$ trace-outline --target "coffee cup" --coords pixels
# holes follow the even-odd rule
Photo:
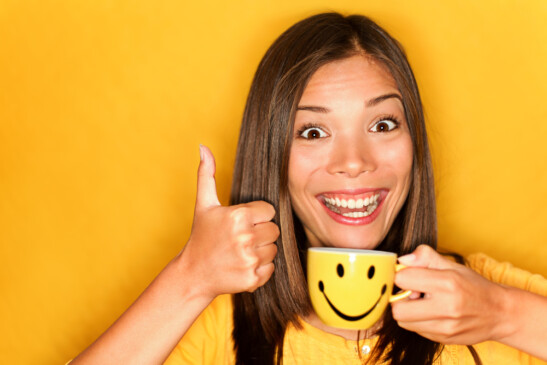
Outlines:
[[[371,250],[318,247],[308,248],[307,259],[307,268],[308,288],[314,310],[322,322],[333,327],[348,329],[366,329],[372,327],[382,316],[389,302],[393,302],[408,297],[412,291],[403,291],[394,295],[392,293],[395,273],[405,266],[397,263],[397,255],[390,252]]]

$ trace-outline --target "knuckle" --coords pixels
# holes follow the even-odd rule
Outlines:
[[[432,249],[431,247],[425,244],[420,244],[416,249],[415,251],[418,255],[422,255],[427,256],[430,252],[431,254]]]
[[[265,213],[271,221],[272,218],[273,220],[276,215],[276,211],[275,207],[271,204],[263,201],[264,207]]]
[[[451,272],[446,275],[444,282],[444,289],[452,293],[458,292],[457,291],[460,285],[459,283],[459,279],[458,275],[454,272]]]
[[[460,316],[460,307],[458,303],[454,300],[447,304],[446,307],[446,311],[448,318],[455,319],[459,318]]]
[[[268,264],[273,262],[277,254],[278,250],[277,246],[275,244],[271,244],[267,253],[264,255],[263,264]]]
[[[248,276],[247,285],[248,288],[253,291],[257,289],[259,286],[260,277],[257,274],[253,269],[253,274],[252,274]]]
[[[269,213],[272,218],[275,217],[276,213],[276,211],[275,207],[271,204],[267,203],[268,205]]]
[[[241,250],[240,254],[244,254],[247,249],[252,243],[255,238],[255,234],[252,232],[245,232],[243,233],[238,233],[235,235],[234,242],[236,249]]]
[[[245,261],[244,269],[250,272],[249,276],[257,275],[256,274],[256,270],[260,264],[259,259],[256,255],[253,255],[246,258]]]
[[[441,334],[445,342],[448,342],[455,337],[458,333],[458,326],[456,321],[454,321],[448,320],[450,321],[445,321],[443,325],[441,330]]]
[[[459,320],[463,317],[465,316],[465,302],[464,298],[460,295],[456,295],[451,298],[451,299],[449,303],[447,303],[446,308],[446,312],[448,317],[453,320]]]
[[[249,210],[251,210],[246,206],[242,205],[238,205],[238,206],[233,207],[230,213],[230,217],[232,221],[236,224],[245,224],[249,222],[250,222],[250,214]]]
[[[266,209],[268,209],[268,212],[271,213],[275,214],[275,210],[274,206],[270,203],[266,201],[262,200],[258,201],[256,203],[262,206]]]
[[[443,321],[441,325],[438,328],[438,335],[442,336],[443,340],[444,339],[448,338],[451,334],[450,321]]]
[[[452,307],[453,312],[458,318],[462,316],[464,311],[465,305],[465,301],[464,297],[460,294],[456,294],[453,299],[452,302],[453,302]]]
[[[279,227],[274,223],[270,223],[270,224],[269,228],[272,241],[272,242],[277,240],[279,237],[281,232],[280,231]]]

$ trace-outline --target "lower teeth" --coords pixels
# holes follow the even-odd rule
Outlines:
[[[379,205],[376,203],[368,206],[366,211],[358,211],[342,213],[342,215],[346,217],[357,218],[366,217],[373,213]],[[340,211],[337,207],[327,204],[327,207],[332,211],[340,215]]]
[[[348,213],[341,214],[346,217],[350,217],[354,218],[365,217],[369,215],[369,213],[367,212],[348,212]]]

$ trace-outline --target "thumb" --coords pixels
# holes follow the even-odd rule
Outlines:
[[[438,253],[431,247],[427,245],[422,244],[415,249],[413,253],[399,257],[398,259],[401,264],[408,266],[419,267],[423,267],[433,269],[449,269],[453,268],[455,264]]]
[[[197,191],[196,204],[196,209],[201,208],[206,208],[220,205],[217,194],[215,178],[215,170],[216,172],[215,160],[210,150],[206,146],[200,145],[200,156],[201,160],[198,169]]]

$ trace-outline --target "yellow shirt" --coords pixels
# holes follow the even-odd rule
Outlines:
[[[234,353],[231,335],[233,325],[232,318],[232,303],[229,294],[217,298],[207,307],[176,347],[164,364],[170,365],[181,364],[234,364]],[[347,340],[339,336],[321,331],[301,320],[303,328],[300,330],[291,325],[287,328],[284,339],[283,360],[284,365],[309,364],[362,364],[368,355],[363,354],[359,358],[358,349],[374,348],[377,338],[361,340],[358,345],[356,340]],[[476,254],[468,257],[470,267],[491,281],[531,291],[547,297],[547,280],[541,276],[532,274],[514,267],[508,263],[499,263],[483,254]],[[484,365],[523,364],[547,364],[547,363],[517,350],[499,343],[490,341],[474,345]],[[475,363],[467,347],[458,345],[446,345],[435,364],[450,365],[474,365]]]

